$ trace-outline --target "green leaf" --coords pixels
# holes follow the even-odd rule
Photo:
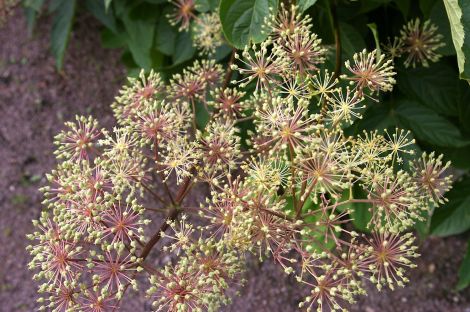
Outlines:
[[[457,148],[434,148],[436,152],[438,152],[444,155],[444,159],[447,161],[451,161],[453,167],[455,167],[461,169],[470,169],[470,163],[469,159],[470,151],[470,145],[465,147]]]
[[[302,14],[304,12],[312,6],[318,1],[316,0],[301,0],[297,1],[297,3],[299,10]]]
[[[362,1],[360,11],[357,13],[362,13],[360,14],[366,13],[375,9],[383,5],[386,5],[390,3],[392,1],[390,0],[368,0],[366,1]]]
[[[177,36],[178,32],[170,25],[167,18],[160,18],[158,22],[155,41],[155,45],[156,49],[166,55],[170,56],[174,54],[175,50],[175,43]],[[166,15],[162,14],[164,16]]]
[[[257,43],[262,42],[269,34],[261,29],[264,23],[264,19],[270,14],[270,7],[274,10],[272,13],[276,13],[278,4],[278,0],[222,0],[220,6],[220,17],[224,34],[228,42],[236,48],[241,49],[252,42]]]
[[[107,13],[111,4],[112,0],[104,0],[105,10]]]
[[[146,6],[139,6],[141,7],[128,8],[123,15],[122,19],[127,35],[127,44],[136,64],[140,67],[147,70],[152,68],[152,51],[154,36],[156,25],[156,19],[158,18],[159,12],[154,12],[152,17],[146,17]]]
[[[460,265],[460,268],[458,273],[459,279],[456,289],[459,291],[462,290],[470,285],[470,240],[467,246],[467,251]]]
[[[462,233],[470,229],[470,178],[468,176],[455,183],[453,187],[446,196],[448,199],[448,203],[436,209],[431,221],[431,234],[439,236],[448,236]]]
[[[394,1],[400,11],[405,19],[407,19],[409,14],[411,1],[407,0],[396,0]]]
[[[192,43],[191,36],[190,32],[178,32],[175,42],[175,46],[173,58],[173,65],[179,64],[189,60],[193,57],[196,51]]]
[[[419,101],[423,105],[443,115],[458,116],[458,108],[459,80],[456,78],[457,74],[453,68],[441,62],[434,64],[428,68],[422,67],[412,69],[398,70],[398,78],[397,76],[398,87],[408,98]]]
[[[23,2],[23,7],[33,9],[35,12],[39,12],[42,8],[45,1],[43,0],[26,0],[24,1]]]
[[[355,28],[352,25],[342,22],[339,23],[340,30],[340,34],[342,46],[343,54],[343,60],[352,59],[354,53],[362,51],[366,46],[364,39],[360,32]]]
[[[371,105],[367,105],[367,108],[363,115],[363,118],[356,120],[352,127],[348,130],[347,134],[350,135],[362,133],[363,130],[370,131],[377,129],[381,130],[387,128],[396,124],[392,114],[390,103],[386,102],[381,102],[377,103],[372,103]]]
[[[310,230],[306,230],[304,234],[302,234],[302,239],[309,242],[305,245],[315,251],[320,252],[325,251],[325,248],[329,250],[333,249],[336,245],[334,239],[330,238],[325,243],[325,238],[322,234],[326,229],[324,225],[315,225],[315,231]],[[318,206],[308,197],[302,209],[303,213],[311,212],[317,210]],[[293,204],[293,200],[292,196],[286,197],[286,205],[284,208],[288,215],[295,215]],[[303,219],[304,223],[307,225],[315,224],[320,219],[320,213],[308,216]],[[335,232],[335,236],[339,237],[339,233]]]
[[[432,9],[438,0],[419,0],[419,5],[420,9],[423,14],[425,19],[428,19],[430,15]]]
[[[127,41],[127,37],[125,33],[115,33],[110,30],[111,29],[105,28],[101,33],[101,40],[104,48],[119,48],[126,47]]]
[[[49,3],[48,8],[48,12],[51,13],[55,12],[61,6],[64,1],[65,0],[51,0]]]
[[[468,133],[466,134],[470,134],[470,121],[469,123],[470,117],[470,89],[468,85],[465,81],[460,81],[459,87],[459,91],[458,102],[459,102],[458,109],[458,113],[461,129],[462,129]]]
[[[39,13],[32,8],[26,7],[24,9],[24,13],[26,18],[28,34],[30,36],[33,34],[34,28],[37,20],[38,14]]]
[[[379,58],[381,54],[380,42],[377,29],[377,25],[374,23],[370,23],[366,25],[371,31],[373,35],[377,52],[377,58]]]
[[[415,101],[407,100],[401,100],[396,109],[396,116],[401,126],[408,129],[412,130],[416,138],[435,145],[445,147],[461,147],[470,143],[470,141],[463,138],[458,128],[452,123],[432,110],[421,105]]]
[[[435,209],[434,205],[433,205],[429,207],[429,211],[427,208],[426,210],[422,210],[420,214],[422,218],[422,220],[416,220],[415,223],[414,227],[418,234],[421,240],[427,239],[426,238],[430,235],[431,220],[430,216],[434,210]]]
[[[198,129],[203,130],[207,124],[209,120],[209,113],[204,106],[205,105],[198,104],[200,105],[196,105],[196,122]]]
[[[370,210],[371,205],[366,203],[352,203],[350,206],[351,211],[350,215],[352,219],[352,222],[356,229],[367,233],[371,231],[366,227],[370,221],[372,217]],[[353,199],[366,199],[367,195],[365,191],[356,184],[353,189]]]
[[[455,49],[457,53],[457,58],[460,75],[460,78],[468,80],[470,79],[470,1],[466,0],[443,0],[450,23],[452,37]]]
[[[446,44],[437,50],[437,52],[443,55],[455,55],[456,53],[453,43],[450,25],[443,2],[439,0],[433,7],[430,13],[430,19],[438,28],[437,32],[443,36],[442,42]]]
[[[195,9],[200,12],[204,12],[213,11],[219,6],[219,0],[195,0]]]
[[[117,31],[116,20],[113,14],[108,9],[103,2],[95,0],[86,0],[85,5],[86,3],[86,7],[94,16],[97,19],[104,25],[111,30],[116,33],[119,31]]]
[[[76,6],[76,0],[62,0],[62,1],[54,3],[55,7],[54,8],[55,14],[54,16],[51,34],[51,45],[52,53],[56,60],[56,65],[58,70],[62,70],[65,52],[68,42],[70,35],[72,25]]]
[[[216,48],[216,51],[213,57],[213,59],[214,59],[218,62],[222,61],[223,59],[229,55],[230,55],[233,50],[230,46],[226,44],[222,44],[222,45]]]

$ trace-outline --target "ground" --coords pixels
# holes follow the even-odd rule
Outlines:
[[[49,51],[49,39],[50,23],[46,18],[41,19],[33,37],[28,37],[25,21],[20,10],[0,30],[0,258],[0,311],[33,311],[37,309],[35,285],[31,278],[33,273],[27,270],[28,254],[25,248],[29,243],[25,236],[32,231],[31,219],[39,217],[41,196],[38,189],[44,182],[44,174],[53,168],[55,161],[52,153],[54,136],[63,126],[63,122],[74,118],[75,114],[91,114],[99,119],[101,124],[109,128],[114,122],[109,106],[121,84],[125,81],[126,72],[119,60],[119,51],[103,49],[100,44],[99,26],[90,16],[84,15],[77,18],[68,49],[63,72],[59,74]],[[360,298],[357,304],[350,307],[351,311],[461,311],[470,312],[470,289],[459,293],[453,290],[467,237],[429,238],[420,245],[421,256],[418,261],[418,268],[411,272],[409,286],[394,292],[386,291],[378,292],[371,288],[368,296]],[[261,264],[253,257],[249,262],[246,286],[240,289],[240,296],[236,296],[232,305],[222,309],[227,311],[296,311],[296,307],[306,291],[290,278],[286,277],[278,267],[269,260]],[[150,311],[150,304],[143,295],[129,293],[123,311]]]

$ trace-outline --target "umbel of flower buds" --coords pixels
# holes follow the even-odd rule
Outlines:
[[[171,77],[167,84],[157,72],[143,73],[123,87],[112,106],[118,124],[111,130],[102,129],[92,117],[78,117],[55,137],[57,166],[47,177],[48,184],[42,188],[44,209],[39,219],[33,221],[35,229],[28,237],[33,242],[28,248],[31,255],[30,267],[38,284],[40,311],[115,311],[126,298],[127,291],[140,291],[142,277],[148,278],[146,293],[154,311],[214,311],[230,303],[228,287],[242,287],[246,255],[253,252],[261,261],[270,258],[310,291],[299,305],[301,309],[322,311],[343,310],[360,295],[367,294],[363,283],[372,282],[378,289],[402,287],[407,281],[407,269],[415,266],[414,259],[418,256],[411,228],[432,207],[443,203],[452,181],[442,157],[431,153],[414,155],[412,134],[406,130],[390,129],[347,136],[342,129],[362,117],[366,96],[380,102],[381,93],[391,91],[395,83],[392,61],[374,51],[360,51],[346,64],[347,74],[340,76],[319,68],[326,58],[326,51],[317,35],[310,31],[310,18],[300,16],[298,8],[281,6],[279,14],[267,18],[268,39],[233,55],[234,63],[225,68],[211,60],[198,61]],[[221,34],[219,28],[211,28],[215,15],[195,16],[193,1],[178,0],[172,18],[185,32],[196,19],[197,43],[209,53]],[[371,234],[358,234],[351,226],[356,210],[365,209],[371,216],[367,226]],[[407,27],[404,36],[421,35],[434,29],[427,24],[414,23]],[[155,256],[171,260],[156,267]],[[236,81],[229,81],[233,70],[240,74]],[[411,57],[411,64],[425,60]],[[205,120],[200,121],[200,112],[204,112]],[[431,53],[425,59],[434,60]]]

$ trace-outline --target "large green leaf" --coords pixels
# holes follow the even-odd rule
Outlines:
[[[408,129],[412,130],[416,138],[431,144],[444,147],[460,147],[468,145],[470,141],[463,138],[458,128],[452,123],[429,108],[425,107],[414,101],[408,100],[400,100],[396,109],[396,116],[401,126]]]
[[[148,69],[152,68],[153,63],[152,58],[152,50],[154,38],[154,34],[156,27],[156,19],[158,18],[159,12],[153,12],[153,17],[146,17],[146,6],[140,6],[136,7],[127,7],[122,17],[127,36],[127,44],[136,64],[141,68]]]
[[[467,246],[467,251],[465,256],[461,263],[458,275],[459,275],[459,280],[457,286],[457,290],[461,290],[469,286],[470,284],[470,240]]]
[[[124,33],[120,32],[116,33],[107,28],[105,28],[101,33],[101,40],[103,47],[108,48],[121,48],[126,47],[127,43],[127,35]]]
[[[155,41],[155,47],[161,52],[166,55],[170,56],[174,54],[175,50],[175,44],[178,32],[175,28],[171,26],[167,18],[160,18],[158,22]],[[165,10],[162,15],[166,16]]]
[[[395,3],[397,7],[400,11],[406,20],[409,14],[411,2],[408,0],[394,0]]]
[[[461,169],[470,169],[470,163],[469,159],[470,151],[470,145],[467,146],[459,148],[434,148],[436,151],[444,155],[444,159],[447,161],[451,161],[453,167],[455,167]]]
[[[375,47],[377,51],[377,54],[378,58],[380,57],[381,53],[380,41],[378,32],[377,27],[378,26],[374,23],[370,23],[366,25],[371,31],[373,35],[375,43]]]
[[[363,14],[378,8],[380,6],[389,4],[392,0],[368,0],[366,1],[361,1],[361,7],[358,13]]]
[[[380,131],[396,124],[396,122],[393,116],[393,111],[391,110],[391,106],[389,102],[380,102],[378,103],[372,103],[371,105],[367,105],[368,107],[364,113],[362,119],[357,119],[351,128],[346,130],[348,135],[358,134],[365,130],[370,131],[377,129]]]
[[[23,3],[23,7],[28,8],[30,8],[37,12],[39,12],[42,8],[45,1],[43,0],[24,0]]]
[[[456,77],[458,73],[451,67],[442,63],[437,63],[428,68],[422,67],[411,69],[402,69],[398,70],[398,78],[397,76],[398,87],[408,98],[419,101],[423,105],[443,115],[458,116],[458,109],[459,81]]]
[[[349,24],[342,22],[339,23],[341,41],[343,54],[343,60],[352,59],[353,55],[358,52],[362,51],[366,46],[365,42],[362,35],[356,28]]]
[[[439,0],[433,7],[430,13],[430,19],[438,28],[438,33],[444,36],[443,37],[442,42],[446,44],[437,50],[437,52],[443,55],[455,55],[456,53],[453,43],[450,25],[443,2]]]
[[[316,0],[300,0],[296,2],[299,8],[300,12],[304,12],[312,6],[318,1]]]
[[[204,12],[213,11],[219,6],[219,0],[195,0],[195,9],[200,12]]]
[[[449,20],[452,34],[453,43],[457,53],[457,59],[461,79],[470,79],[470,1],[466,0],[444,0],[444,3]]]
[[[458,109],[458,115],[460,123],[460,128],[470,136],[470,88],[466,82],[461,80],[459,86],[459,95],[458,100],[459,98],[458,104],[459,102]]]
[[[220,17],[223,31],[228,42],[237,48],[241,49],[251,42],[256,43],[262,42],[267,37],[268,33],[262,30],[262,26],[264,23],[264,19],[270,15],[270,8],[273,8],[275,14],[278,4],[278,0],[222,0],[220,6]]]
[[[431,13],[431,11],[434,6],[438,1],[439,0],[419,0],[419,5],[420,9],[423,14],[425,19],[428,19]]]
[[[325,236],[321,235],[326,231],[326,227],[323,225],[315,225],[316,231],[309,230],[305,229],[304,233],[302,235],[303,240],[307,241],[306,246],[312,250],[319,252],[325,251],[325,248],[329,250],[333,249],[334,246],[336,246],[334,238],[330,238],[325,241]],[[310,197],[308,197],[304,204],[302,209],[303,213],[311,212],[319,209],[319,206],[312,201]],[[288,215],[292,216],[296,215],[295,214],[292,195],[286,198],[286,204],[284,210]],[[313,225],[321,219],[321,214],[318,210],[318,213],[313,215],[307,216],[302,221],[307,225]],[[339,233],[335,232],[335,234],[338,238]]]
[[[85,4],[86,4],[87,9],[104,25],[111,30],[116,33],[118,32],[117,29],[115,16],[113,14],[112,10],[109,10],[109,9],[104,2],[95,0],[86,0]]]
[[[44,4],[44,0],[25,0],[23,3],[24,11],[26,18],[27,23],[28,33],[31,36],[37,20],[39,14]]]
[[[371,219],[372,215],[369,209],[372,205],[364,203],[354,203],[350,205],[351,212],[350,215],[352,219],[352,223],[354,224],[355,228],[363,232],[371,232],[367,227]],[[353,199],[363,199],[367,198],[366,192],[361,188],[356,185],[353,189]]]
[[[76,0],[63,0],[59,1],[56,1],[53,8],[55,13],[53,21],[51,36],[51,45],[52,53],[56,60],[56,65],[59,70],[62,69],[65,52],[70,35],[72,25],[75,11],[76,7]]]
[[[436,209],[431,221],[431,234],[439,236],[448,236],[462,233],[470,229],[470,177],[467,177],[455,183],[453,188],[446,196],[449,201],[444,205]]]
[[[112,0],[104,0],[104,3],[106,12],[107,12],[111,4]]]
[[[179,32],[175,40],[175,46],[173,58],[173,65],[179,64],[189,60],[193,57],[196,51],[192,43],[191,36],[189,32]]]

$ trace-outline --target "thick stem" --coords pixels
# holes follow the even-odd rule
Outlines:
[[[301,215],[302,209],[307,199],[310,195],[310,194],[317,183],[317,179],[314,179],[308,189],[307,192],[301,194],[301,198],[300,203],[296,212],[296,219],[299,219],[300,215]]]
[[[295,222],[295,220],[287,215],[281,212],[269,210],[270,209],[260,209],[263,211],[267,213],[278,217],[292,222]]]
[[[157,170],[158,174],[161,179],[166,191],[169,198],[173,206],[175,203],[171,192],[163,176],[160,171]],[[154,144],[154,159],[155,163],[158,163],[159,156],[158,149],[159,142],[158,139],[155,139]]]
[[[150,253],[152,249],[158,242],[162,236],[162,232],[166,231],[169,226],[168,222],[174,221],[182,210],[180,209],[180,205],[186,195],[191,184],[192,178],[188,177],[185,180],[183,184],[180,188],[177,196],[175,201],[175,205],[171,206],[169,215],[168,215],[163,223],[157,231],[153,235],[144,247],[140,256],[144,260]]]
[[[169,222],[175,220],[178,215],[180,210],[179,210],[177,206],[173,206],[171,210],[170,209],[170,213],[166,219],[160,227],[150,239],[144,247],[140,256],[144,261],[150,253],[152,249],[158,242],[161,238],[162,236],[162,232],[166,231],[166,230],[169,226]]]

